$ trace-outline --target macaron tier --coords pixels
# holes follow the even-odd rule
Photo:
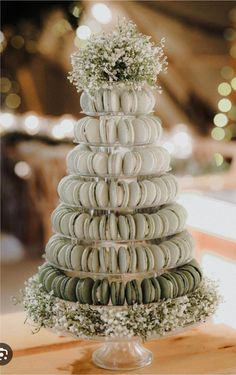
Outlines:
[[[168,173],[158,177],[148,178],[142,178],[123,180],[88,178],[84,178],[73,175],[65,176],[60,182],[58,186],[58,193],[62,203],[75,207],[79,207],[99,209],[115,210],[117,211],[129,208],[130,209],[139,209],[162,205],[175,201],[179,191],[177,181],[173,174]]]
[[[122,115],[133,114],[131,115],[147,114],[153,111],[155,103],[155,98],[152,90],[148,87],[144,87],[139,90],[114,85],[114,88],[100,89],[95,93],[94,97],[89,96],[86,92],[82,93],[80,101],[81,107],[84,113],[90,115],[109,115],[107,114],[116,115]]]
[[[135,212],[124,214],[122,213],[116,214],[112,212],[110,213],[101,214],[101,211],[92,213],[77,209],[61,204],[56,208],[52,214],[52,226],[54,231],[69,238],[75,238],[82,241],[114,241],[121,242],[130,240],[134,242],[136,241],[149,240],[169,236],[182,231],[184,229],[186,221],[186,210],[180,205],[175,203],[165,205],[160,208],[149,208],[145,213],[141,212]]]
[[[152,146],[140,147],[136,146],[131,149],[117,147],[111,150],[101,147],[90,146],[81,144],[70,151],[67,157],[67,167],[69,174],[88,176],[114,177],[118,178],[123,177],[130,177],[150,175],[160,175],[170,170],[170,156],[164,147],[156,146]]]
[[[83,304],[98,305],[126,305],[155,303],[162,299],[177,298],[192,292],[198,287],[202,279],[202,272],[197,262],[194,260],[175,269],[164,273],[156,277],[145,277],[141,280],[135,279],[124,282],[116,281],[111,281],[107,278],[100,279],[71,277],[67,273],[56,268],[47,263],[42,266],[39,272],[39,279],[48,293],[53,292],[55,296],[66,300]]]
[[[108,146],[113,147],[119,145],[125,147],[150,144],[161,142],[160,141],[162,134],[162,129],[160,120],[158,117],[151,115],[142,115],[136,117],[127,115],[119,116],[108,116],[104,115],[99,118],[95,118],[86,116],[77,122],[74,129],[75,141],[78,143],[101,146]]]
[[[194,244],[191,235],[186,231],[161,240],[149,241],[132,244],[128,243],[122,244],[113,243],[112,245],[104,246],[93,245],[87,246],[58,235],[52,236],[46,246],[45,253],[47,262],[62,270],[72,271],[76,271],[78,276],[84,273],[108,273],[117,274],[150,272],[153,271],[156,275],[163,270],[177,267],[186,263],[193,259],[193,248]]]

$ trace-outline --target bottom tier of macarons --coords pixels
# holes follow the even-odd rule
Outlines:
[[[54,295],[64,300],[78,302],[82,304],[99,305],[122,305],[126,304],[130,305],[135,304],[146,304],[156,302],[162,299],[175,298],[185,295],[194,291],[199,285],[202,279],[202,273],[200,267],[196,261],[192,261],[180,267],[156,277],[146,278],[139,280],[134,279],[126,282],[114,281],[110,282],[108,278],[94,280],[90,277],[84,278],[72,277],[68,276],[62,271],[54,267],[47,263],[40,267],[39,274],[39,279],[45,289],[49,293],[53,291]]]

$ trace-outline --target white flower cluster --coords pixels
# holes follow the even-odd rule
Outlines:
[[[124,19],[119,21],[114,30],[110,33],[105,34],[104,32],[98,35],[94,35],[90,38],[85,47],[72,55],[72,64],[73,70],[69,74],[69,79],[76,87],[78,92],[85,90],[91,95],[100,88],[110,88],[115,83],[124,83],[135,88],[140,88],[146,83],[152,87],[156,87],[156,83],[157,75],[162,71],[166,70],[167,64],[166,57],[163,50],[164,44],[164,38],[156,45],[150,41],[151,37],[138,33],[136,25],[132,22]]]
[[[218,294],[216,286],[214,282],[208,279],[204,279],[197,290],[187,296],[174,299],[163,300],[159,302],[146,305],[142,305],[124,306],[119,308],[115,308],[111,306],[96,306],[82,305],[78,303],[73,303],[61,300],[50,293],[45,292],[38,280],[38,273],[35,276],[29,279],[23,292],[23,303],[28,317],[36,332],[42,327],[51,328],[58,333],[65,335],[70,335],[80,338],[85,338],[97,336],[102,337],[124,337],[138,336],[144,339],[157,335],[161,336],[192,324],[204,321],[214,313],[221,299]]]

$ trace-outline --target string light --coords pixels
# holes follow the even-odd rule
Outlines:
[[[25,127],[28,134],[34,135],[38,133],[39,129],[39,118],[35,115],[28,115],[25,119]]]
[[[109,23],[112,19],[112,14],[109,8],[106,4],[102,3],[97,3],[92,6],[92,14],[97,21],[103,24],[105,24]]]
[[[0,113],[0,124],[4,129],[8,129],[12,127],[14,123],[14,115],[13,115],[10,113]]]
[[[16,163],[14,169],[15,174],[19,177],[25,179],[29,178],[31,176],[32,172],[30,165],[24,161],[20,161]]]
[[[8,95],[7,96],[5,102],[7,107],[11,109],[15,109],[18,108],[21,102],[21,99],[19,95],[12,93]]]
[[[76,36],[80,39],[85,40],[89,39],[91,35],[91,31],[89,27],[86,25],[82,25],[78,27],[76,31]]]
[[[213,139],[217,140],[218,141],[223,140],[225,136],[225,132],[223,128],[220,128],[216,127],[218,128],[213,128],[211,134]]]
[[[230,84],[226,82],[223,82],[219,84],[218,89],[218,93],[223,96],[228,96],[231,92],[232,90]]]
[[[222,98],[218,103],[218,107],[221,112],[227,112],[231,109],[232,105],[231,101],[230,100],[226,98]]]
[[[225,114],[221,113],[219,113],[215,115],[213,120],[215,125],[218,127],[222,127],[226,126],[228,122],[228,118]]]

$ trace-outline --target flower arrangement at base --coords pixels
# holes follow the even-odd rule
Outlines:
[[[22,302],[27,313],[27,317],[35,333],[43,327],[55,330],[58,334],[71,335],[80,338],[87,338],[95,336],[101,337],[134,336],[138,336],[145,340],[153,336],[161,336],[192,324],[206,321],[216,310],[221,300],[218,294],[215,282],[205,278],[194,292],[188,295],[174,299],[168,299],[155,303],[116,307],[110,306],[95,306],[64,301],[45,291],[40,283],[37,274],[27,281],[22,297]]]

